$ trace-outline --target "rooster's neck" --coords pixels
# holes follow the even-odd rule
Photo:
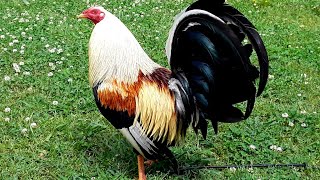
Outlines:
[[[112,81],[117,78],[117,81],[131,84],[137,81],[140,71],[144,74],[149,74],[161,66],[152,61],[139,44],[138,42],[132,34],[121,21],[108,12],[105,19],[98,23],[95,27],[92,33],[89,44],[89,80],[92,87],[98,83],[104,81]]]

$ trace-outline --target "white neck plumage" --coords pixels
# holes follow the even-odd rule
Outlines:
[[[92,87],[98,83],[103,81],[107,81],[111,82],[116,79],[118,82],[131,83],[136,82],[140,71],[144,74],[152,73],[154,69],[161,67],[150,59],[133,35],[121,21],[109,12],[105,11],[105,18],[96,25],[91,35],[89,46],[89,82]]]

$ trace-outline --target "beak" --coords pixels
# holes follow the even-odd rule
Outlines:
[[[81,13],[81,14],[76,17],[78,18],[87,18],[87,16],[85,14]]]

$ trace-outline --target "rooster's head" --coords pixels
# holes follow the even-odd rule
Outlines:
[[[92,7],[84,11],[79,15],[78,14],[78,18],[86,18],[90,20],[95,24],[99,23],[101,21],[105,18],[106,12],[106,11],[103,7],[97,6],[93,7]]]

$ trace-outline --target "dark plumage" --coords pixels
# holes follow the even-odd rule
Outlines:
[[[170,61],[173,73],[183,73],[190,84],[191,93],[196,99],[196,106],[198,106],[204,117],[203,119],[210,119],[217,133],[217,122],[237,122],[246,119],[251,113],[253,108],[256,95],[260,95],[266,84],[268,73],[268,60],[266,51],[262,41],[254,26],[237,10],[221,1],[206,1],[202,0],[196,2],[187,8],[186,13],[193,10],[196,12],[188,16],[181,20],[174,31]],[[259,60],[260,68],[260,75],[258,69],[252,65],[249,58],[252,55],[253,47],[256,52]],[[247,101],[247,107],[244,114],[237,108],[232,105],[243,101]],[[260,76],[258,94],[253,82]],[[200,121],[203,128],[201,131],[206,135],[206,123]],[[204,10],[213,14],[201,13],[198,9]],[[250,43],[244,44],[245,36],[249,39]],[[194,129],[202,128],[196,125]]]

